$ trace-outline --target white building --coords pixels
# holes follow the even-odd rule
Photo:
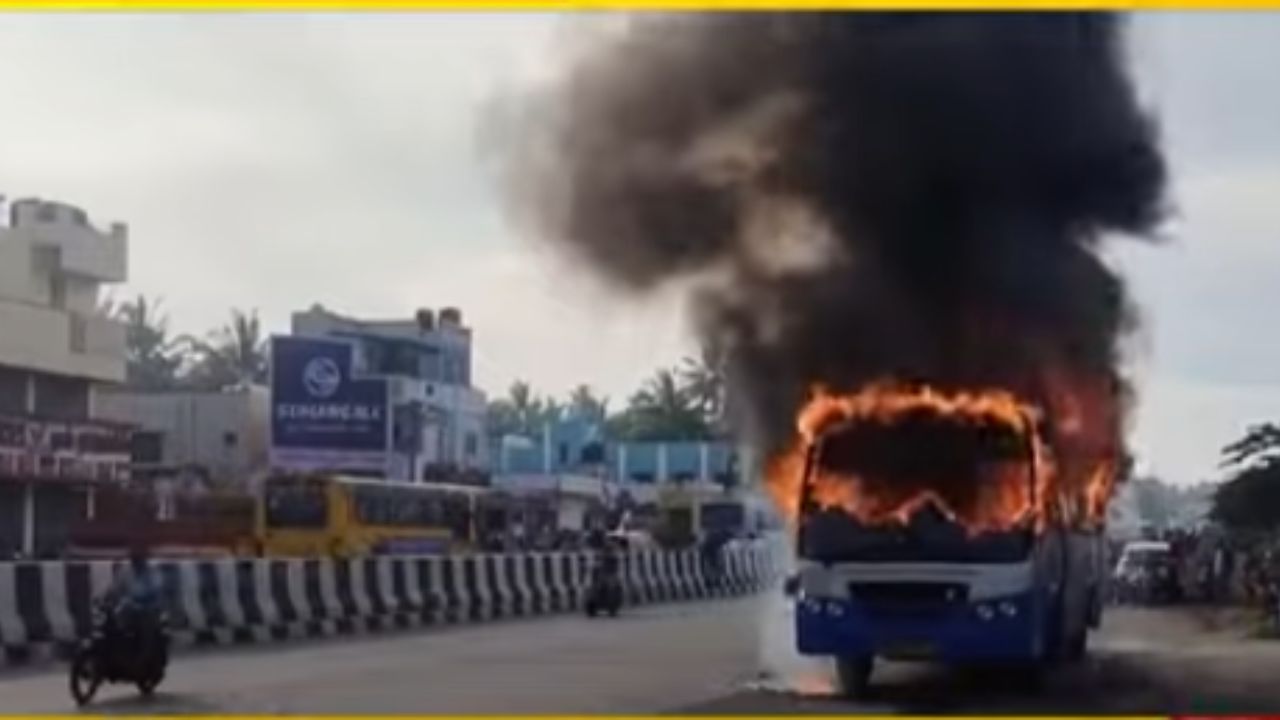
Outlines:
[[[123,224],[113,224],[105,231],[92,225],[83,209],[60,203],[27,199],[14,202],[0,225],[0,554],[50,552],[62,542],[67,524],[84,513],[91,484],[123,477],[129,460],[128,430],[96,421],[95,390],[99,385],[118,383],[125,378],[125,328],[98,312],[99,294],[102,285],[123,282],[127,275],[127,230]]]
[[[265,386],[248,386],[219,391],[134,392],[108,392],[100,395],[97,404],[102,416],[134,425],[135,447],[140,450],[135,473],[150,464],[158,477],[191,472],[221,487],[247,487],[267,469],[268,459],[269,393]]]
[[[299,337],[337,339],[351,342],[355,346],[354,369],[362,375],[387,378],[389,414],[394,417],[392,451],[388,460],[388,477],[396,479],[455,481],[458,471],[468,474],[485,473],[489,467],[488,449],[485,441],[486,401],[484,393],[471,385],[472,330],[463,324],[460,310],[446,307],[437,313],[421,309],[414,318],[402,320],[359,320],[341,316],[318,305],[292,316],[292,334]]]

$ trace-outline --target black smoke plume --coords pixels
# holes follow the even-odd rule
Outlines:
[[[750,429],[772,449],[792,435],[796,411],[815,382],[844,391],[885,377],[957,385],[998,385],[1034,395],[1046,366],[1108,379],[1120,394],[1119,342],[1133,322],[1123,283],[1096,254],[1096,244],[1111,232],[1149,237],[1161,215],[1166,170],[1151,121],[1139,106],[1124,67],[1121,18],[1108,14],[857,14],[646,15],[584,55],[524,121],[509,175],[522,210],[531,211],[540,231],[621,288],[639,291],[686,280],[697,325],[708,343],[726,352],[731,379]]]

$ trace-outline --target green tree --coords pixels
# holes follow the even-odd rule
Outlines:
[[[1242,437],[1224,447],[1222,451],[1223,458],[1220,466],[1225,468],[1242,466],[1273,457],[1280,448],[1280,427],[1270,422],[1251,425]]]
[[[135,298],[118,304],[108,299],[101,309],[107,315],[122,323],[125,328],[126,358],[126,385],[132,389],[151,391],[171,390],[177,386],[179,370],[184,361],[181,344],[168,336],[168,319],[161,309],[162,302],[159,298],[150,299],[140,293]]]
[[[1219,486],[1213,497],[1211,517],[1229,528],[1248,531],[1271,531],[1280,526],[1280,460],[1269,458],[1264,461],[1244,467]]]
[[[623,439],[639,441],[682,441],[708,439],[711,434],[709,425],[690,395],[680,384],[675,369],[663,368],[656,373],[630,399],[628,407],[621,416],[612,419],[610,429]]]
[[[708,424],[713,427],[719,427],[723,423],[725,410],[725,384],[723,364],[721,357],[709,348],[704,348],[699,357],[685,357],[678,371],[678,376],[684,392],[690,401],[702,415]]]
[[[1248,531],[1270,531],[1280,527],[1280,452],[1280,428],[1270,422],[1249,427],[1243,437],[1223,448],[1222,466],[1229,469],[1228,479],[1218,486],[1213,498],[1211,517],[1229,528]]]
[[[536,403],[537,412],[535,416],[534,430],[540,433],[544,424],[556,422],[564,418],[566,407],[555,399],[550,397],[539,398]]]
[[[489,432],[493,436],[516,434],[531,436],[539,435],[545,423],[559,417],[562,409],[555,401],[544,398],[535,393],[528,382],[518,379],[509,388],[507,397],[494,400],[489,403],[487,408]]]
[[[488,401],[486,412],[486,419],[488,432],[491,437],[500,437],[519,433],[521,429],[518,414],[509,399],[505,398]]]
[[[568,405],[570,411],[575,415],[597,421],[603,421],[607,416],[607,399],[596,396],[591,387],[582,383],[571,392]]]
[[[219,390],[235,386],[266,382],[267,370],[267,344],[257,310],[246,311],[233,309],[228,323],[208,334],[207,339],[185,338],[192,352],[194,361],[187,374],[187,381],[195,387],[211,390]]]

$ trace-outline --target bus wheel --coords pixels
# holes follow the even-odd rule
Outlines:
[[[1007,669],[1006,682],[1018,692],[1030,695],[1037,695],[1043,691],[1045,683],[1049,670],[1049,661],[1043,660],[1031,660],[1026,662],[1018,663]]]
[[[1088,640],[1088,634],[1087,627],[1082,627],[1074,633],[1073,633],[1066,645],[1064,655],[1064,659],[1069,662],[1079,662],[1083,660],[1087,654]]]
[[[865,698],[869,687],[874,664],[874,659],[870,656],[837,657],[836,664],[838,684],[838,691],[844,698],[856,700]]]

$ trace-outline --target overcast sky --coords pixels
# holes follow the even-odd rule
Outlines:
[[[553,73],[569,36],[562,20],[548,15],[435,15],[405,16],[5,16],[0,19],[0,192],[11,198],[34,195],[82,205],[100,225],[117,219],[131,225],[131,280],[120,292],[162,296],[175,331],[202,331],[222,321],[230,306],[257,308],[273,330],[286,330],[289,312],[316,303],[356,316],[406,316],[418,306],[458,305],[475,331],[477,380],[490,392],[501,392],[517,376],[556,393],[585,381],[620,400],[655,366],[676,361],[689,346],[676,303],[670,298],[622,302],[534,248],[506,223],[485,163],[482,120],[491,101]],[[1280,16],[1197,14],[1139,18],[1133,53],[1142,92],[1159,114],[1174,167],[1177,217],[1162,248],[1116,248],[1147,320],[1133,357],[1142,392],[1133,438],[1145,466],[1178,483],[1214,477],[1217,449],[1253,421],[1280,417],[1280,345],[1272,323],[1280,308],[1280,164]]]

